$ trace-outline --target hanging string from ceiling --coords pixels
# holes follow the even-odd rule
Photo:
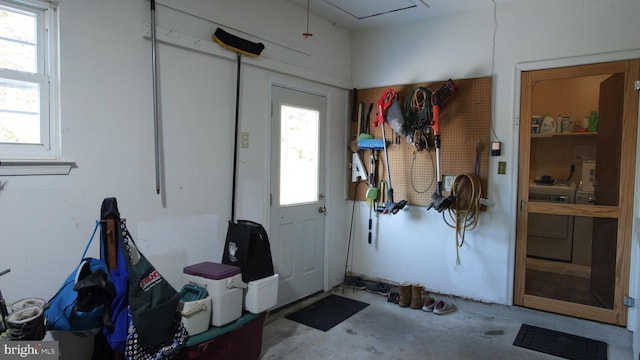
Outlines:
[[[306,40],[309,37],[313,36],[313,34],[309,32],[309,25],[310,7],[310,0],[307,0],[307,15],[306,30],[307,31],[302,34]]]

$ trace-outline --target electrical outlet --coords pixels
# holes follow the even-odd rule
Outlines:
[[[502,175],[506,174],[506,162],[502,161],[499,161],[498,164],[498,174],[502,174]]]
[[[455,180],[455,176],[451,175],[444,175],[443,178],[443,188],[442,190],[446,192],[450,192],[452,188],[454,180]]]

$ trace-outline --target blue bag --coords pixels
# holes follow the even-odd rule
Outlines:
[[[115,296],[111,303],[111,319],[114,326],[110,328],[104,327],[103,332],[105,338],[112,349],[116,352],[124,352],[126,347],[129,323],[128,308],[128,293],[129,279],[126,260],[123,253],[120,248],[119,240],[117,246],[117,268],[111,271],[111,275],[115,288]]]
[[[115,287],[115,295],[111,303],[110,310],[111,321],[113,322],[113,327],[104,327],[103,332],[104,337],[109,346],[116,352],[121,353],[125,351],[129,325],[128,296],[129,276],[128,272],[127,261],[121,248],[121,244],[120,237],[123,235],[118,230],[124,221],[120,216],[115,196],[103,200],[100,213],[100,218],[106,225],[102,228],[100,233],[101,243],[101,257],[110,267],[111,277]]]
[[[101,226],[98,221],[92,235],[83,253],[80,265],[71,272],[58,291],[49,301],[45,309],[46,326],[48,330],[83,331],[98,329],[104,326],[112,326],[109,314],[110,303],[115,293],[115,289],[110,277],[106,263],[100,259],[90,258],[85,257],[97,230]]]

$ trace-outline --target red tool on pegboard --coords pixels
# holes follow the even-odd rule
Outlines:
[[[436,190],[432,197],[432,201],[427,208],[427,211],[433,207],[439,212],[449,207],[453,200],[451,196],[445,197],[442,196],[442,175],[440,165],[440,108],[452,95],[456,89],[455,83],[450,79],[439,89],[431,94],[431,103],[433,115],[431,125],[434,131],[434,143],[436,151],[436,161],[437,183]]]

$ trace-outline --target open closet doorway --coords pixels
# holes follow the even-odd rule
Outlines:
[[[640,79],[640,59],[521,72],[521,79],[518,191],[514,301],[516,305],[602,322],[625,326],[627,321],[626,297],[628,293],[635,176],[638,111],[638,93],[634,88],[634,82]]]
[[[325,185],[324,178],[326,173],[324,156],[325,152],[326,97],[281,86],[273,85],[271,89],[272,98],[271,155],[271,179],[270,236],[273,253],[275,270],[279,275],[279,286],[277,306],[279,307],[323,290],[324,268]]]

